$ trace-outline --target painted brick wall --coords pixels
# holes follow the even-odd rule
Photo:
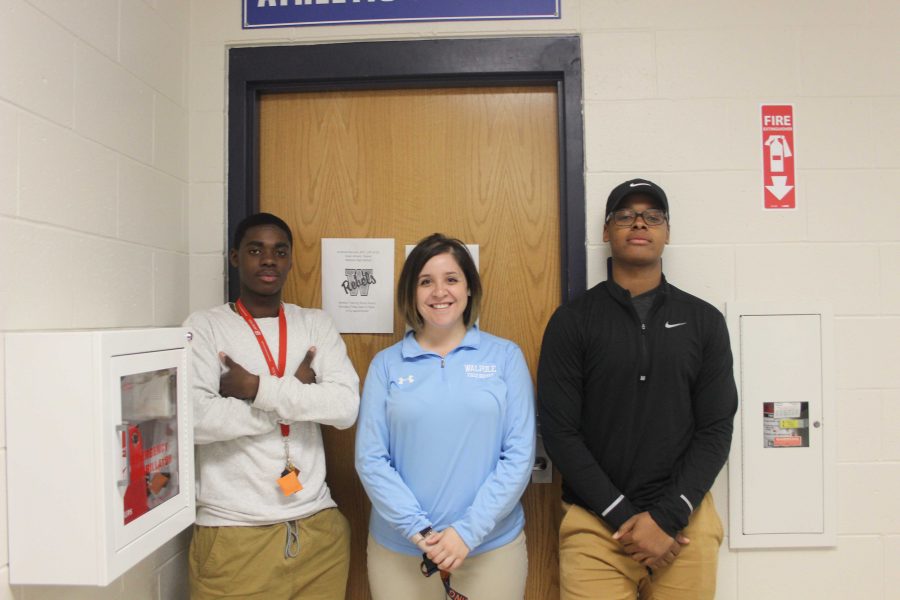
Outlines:
[[[1,0],[0,5],[0,325],[0,331],[178,325],[186,316],[189,304],[188,203],[188,142],[187,77],[190,6],[180,0],[92,0],[84,2],[61,2],[54,0]],[[185,535],[181,535],[106,588],[10,587],[7,565],[5,451],[0,451],[0,597],[22,600],[82,599],[155,600],[186,598]],[[0,401],[3,375],[0,359]]]
[[[900,79],[897,75],[899,4],[890,0],[762,2],[635,0],[564,0],[561,21],[405,24],[242,31],[237,0],[96,0],[74,3],[45,0],[1,0],[0,17],[0,330],[177,324],[188,311],[222,302],[225,198],[225,54],[228,46],[473,36],[580,34],[584,44],[588,273],[591,285],[605,278],[601,225],[605,195],[613,185],[636,174],[653,178],[667,189],[672,203],[672,243],[665,255],[666,274],[677,285],[723,308],[726,301],[818,297],[834,305],[839,433],[839,544],[837,549],[734,552],[722,547],[719,600],[898,598],[900,545],[900,383],[896,345],[900,335],[900,135]],[[799,209],[787,214],[760,211],[758,105],[766,101],[795,103]],[[102,598],[177,598],[184,540],[176,540],[103,592]],[[70,590],[16,589],[15,598],[102,597]],[[723,517],[727,519],[727,489],[724,475],[713,488]],[[0,544],[0,565],[6,562],[5,543]],[[12,594],[0,581],[0,598]]]

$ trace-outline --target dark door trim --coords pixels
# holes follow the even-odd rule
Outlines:
[[[228,241],[232,240],[236,224],[244,217],[259,210],[258,132],[259,98],[264,93],[361,89],[418,88],[552,84],[557,86],[558,98],[561,289],[564,302],[586,289],[584,153],[582,101],[581,46],[579,36],[558,37],[468,39],[347,43],[291,46],[233,48],[229,50],[228,73]],[[239,292],[236,272],[229,266],[228,277],[229,298],[234,300]]]

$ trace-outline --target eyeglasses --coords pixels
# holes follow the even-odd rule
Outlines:
[[[631,227],[635,222],[638,217],[641,217],[645,224],[650,227],[660,226],[667,221],[667,216],[666,212],[660,209],[652,208],[639,212],[629,209],[623,209],[612,212],[607,218],[607,223],[611,221],[618,227]]]

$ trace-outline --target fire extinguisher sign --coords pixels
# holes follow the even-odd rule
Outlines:
[[[761,114],[764,187],[764,209],[796,209],[794,124],[793,105],[762,105]]]

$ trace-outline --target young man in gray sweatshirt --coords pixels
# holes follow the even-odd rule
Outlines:
[[[349,564],[350,525],[337,509],[325,481],[325,462],[320,425],[349,428],[356,419],[359,403],[358,378],[332,320],[322,311],[282,303],[282,290],[292,265],[292,234],[286,223],[274,215],[262,213],[249,216],[238,225],[229,257],[240,278],[239,300],[192,314],[184,323],[192,332],[192,384],[197,480],[197,518],[189,556],[191,596],[193,600],[220,598],[330,600],[344,597]]]

